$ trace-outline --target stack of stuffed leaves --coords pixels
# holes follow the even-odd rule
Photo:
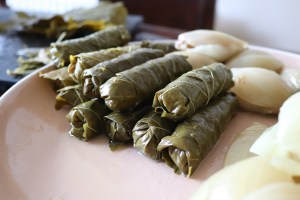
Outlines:
[[[105,103],[111,110],[118,111],[122,111],[129,110],[134,108],[138,105],[142,103],[152,99],[155,92],[164,87],[170,82],[174,80],[181,75],[186,72],[192,69],[192,66],[187,62],[186,57],[179,55],[167,55],[161,58],[154,59],[125,71],[118,73],[113,77],[100,86],[100,92],[101,98],[105,99]]]
[[[93,67],[84,71],[83,75],[84,83],[84,94],[92,98],[96,98],[100,97],[99,91],[99,87],[106,81],[117,73],[131,68],[141,64],[149,60],[164,56],[162,51],[154,49],[146,48],[140,48],[118,57],[105,62],[100,63]]]
[[[85,102],[74,107],[71,110],[67,115],[67,119],[71,125],[70,135],[74,136],[82,140],[86,141],[101,133],[105,133],[104,118],[104,116],[108,114],[110,111],[106,107],[103,101],[96,99],[92,99],[92,100]]]
[[[137,121],[141,119],[151,108],[151,106],[143,106],[145,107],[140,107],[132,111],[128,112],[113,112],[103,118],[105,118],[105,124],[107,133],[111,143],[127,143],[132,141],[132,130]]]
[[[170,136],[164,137],[158,146],[158,150],[163,152],[162,153],[163,158],[169,166],[173,168],[176,173],[190,176],[214,146],[220,137],[225,128],[225,127],[237,110],[238,105],[236,97],[229,93],[226,94],[216,98],[205,107],[199,110],[192,116],[177,126],[174,133]]]
[[[61,109],[63,106],[68,105],[72,107],[76,106],[89,100],[91,100],[90,99],[83,95],[83,90],[81,85],[74,85],[70,86],[67,86],[56,91],[58,92],[58,93],[56,97],[55,109]]]
[[[220,63],[216,63],[197,69],[195,69],[184,74],[174,81],[169,84],[164,88],[156,92],[153,103],[153,108],[154,106],[156,112],[161,113],[161,117],[166,117],[171,119],[177,121],[184,119],[192,115],[197,109],[206,105],[212,98],[217,96],[221,93],[223,93],[230,89],[234,84],[231,71],[224,65]]]
[[[99,63],[107,61],[117,57],[132,50],[133,50],[134,47],[116,47],[118,48],[101,49],[103,50],[95,51],[91,52],[81,53],[77,55],[71,55],[70,58],[70,64],[68,67],[68,72],[70,75],[76,82],[81,83],[82,81],[82,74],[85,69],[88,69],[93,67]]]
[[[88,52],[120,46],[124,45],[129,41],[131,37],[129,31],[123,26],[112,26],[105,29],[83,37],[75,39],[66,40],[62,42],[51,43],[51,52],[53,56],[59,58],[62,66],[69,63],[69,55],[76,55],[83,52]]]
[[[161,153],[157,149],[158,144],[160,143],[161,139],[172,134],[176,126],[176,123],[166,118],[163,118],[153,110],[150,111],[150,112],[137,122],[132,131],[132,136],[134,144],[134,148],[144,155],[156,160],[160,160],[162,157]]]

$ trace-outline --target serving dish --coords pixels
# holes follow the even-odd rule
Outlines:
[[[157,162],[138,154],[136,150],[129,146],[116,151],[111,151],[106,137],[102,135],[88,142],[83,142],[67,134],[70,127],[65,117],[69,109],[56,111],[54,107],[55,99],[55,93],[48,82],[40,78],[38,71],[21,80],[7,91],[0,99],[0,193],[2,199],[44,199],[48,200],[107,199],[188,199],[191,195],[201,184],[208,177],[223,166],[224,155],[235,136],[256,121],[269,125],[275,124],[277,116],[273,115],[260,115],[241,111],[237,113],[227,127],[218,143],[190,178],[174,174],[172,170],[162,162]],[[266,51],[284,62],[286,68],[300,68],[300,56],[296,54],[255,46],[249,48]],[[40,70],[47,70],[46,67]]]

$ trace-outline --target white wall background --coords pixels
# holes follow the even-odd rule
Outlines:
[[[300,0],[217,0],[216,4],[215,19],[215,30],[223,31],[245,40],[252,44],[290,51],[300,53]]]

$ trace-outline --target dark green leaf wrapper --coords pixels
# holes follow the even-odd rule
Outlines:
[[[157,149],[157,147],[163,137],[167,136],[172,134],[176,126],[176,123],[166,118],[161,118],[159,114],[158,114],[154,112],[156,111],[152,110],[150,112],[137,122],[133,129],[132,134],[132,136],[134,144],[134,148],[144,155],[156,160],[158,160],[162,159],[162,154]]]
[[[145,40],[141,42],[141,47],[151,48],[155,49],[159,49],[165,52],[165,54],[178,50],[175,47],[175,40]]]
[[[132,141],[132,130],[137,121],[141,119],[151,108],[151,106],[144,106],[146,107],[141,107],[132,111],[128,112],[113,112],[103,118],[105,118],[105,124],[107,133],[111,143],[119,143],[123,144],[128,143]]]
[[[192,69],[192,66],[187,62],[186,57],[179,55],[167,55],[163,57],[151,60],[147,62],[125,71],[119,73],[114,77],[110,78],[110,79],[100,86],[100,92],[101,98],[105,99],[106,105],[112,110],[117,111],[121,111],[130,110],[134,108],[138,105],[144,102],[148,101],[152,99],[155,92],[164,87],[169,83],[184,73]]]
[[[122,54],[129,52],[134,47],[118,47],[116,48],[102,49],[102,50],[84,53],[80,53],[80,54],[74,56],[70,55],[70,64],[68,67],[68,72],[73,79],[78,83],[82,83],[82,78],[83,78],[82,74],[85,69],[88,69],[93,67],[99,63],[115,58]]]
[[[105,29],[83,37],[75,39],[66,40],[62,42],[51,43],[51,51],[54,56],[60,59],[62,66],[69,64],[69,55],[76,55],[80,53],[87,52],[95,51],[109,48],[121,46],[127,43],[130,39],[130,34],[128,30],[123,26],[112,26]]]
[[[152,49],[146,48],[141,48],[130,52],[108,61],[100,63],[90,69],[88,69],[83,72],[84,82],[84,87],[83,87],[85,95],[91,98],[100,98],[99,88],[102,84],[117,73],[129,69],[146,62],[146,61],[160,57],[164,55],[163,51],[159,50]]]
[[[81,85],[76,85],[72,86],[67,86],[58,90],[58,93],[56,97],[55,109],[60,109],[66,105],[73,107],[90,100],[90,99],[83,95],[83,90]]]
[[[175,132],[170,136],[164,137],[158,146],[158,150],[162,151],[162,155],[167,164],[174,169],[175,173],[182,174],[189,177],[196,169],[200,163],[207,155],[217,142],[224,130],[226,126],[236,112],[238,105],[236,97],[229,93],[216,98],[205,107],[199,110],[191,117],[187,119],[176,127]]]
[[[153,102],[153,106],[156,112],[161,113],[161,116],[177,121],[182,120],[193,115],[197,109],[206,105],[207,105],[210,100],[218,95],[227,91],[234,85],[232,78],[232,74],[229,68],[224,65],[220,63],[216,63],[197,69],[191,71],[184,74],[174,81],[169,84],[164,88],[156,92]]]
[[[90,101],[80,104],[72,109],[67,115],[67,119],[68,121],[71,125],[70,135],[74,136],[81,140],[87,141],[99,134],[104,133],[105,133],[104,118],[104,116],[108,114],[110,111],[105,105],[103,101],[101,100],[95,99],[90,100]]]
[[[76,84],[73,79],[69,76],[67,67],[61,67],[63,68],[55,69],[53,70],[45,73],[41,73],[40,76],[41,77],[50,80],[53,85],[55,90],[57,90],[64,87],[73,85],[77,85]],[[53,67],[56,67],[56,64],[53,64]]]

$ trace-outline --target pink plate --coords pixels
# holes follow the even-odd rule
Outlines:
[[[81,200],[86,199],[90,200],[109,199],[141,199],[145,200],[162,199],[182,200],[188,198],[201,184],[203,180],[222,167],[225,153],[234,136],[256,121],[270,125],[276,123],[276,116],[264,116],[243,112],[239,112],[227,127],[220,141],[209,155],[202,163],[191,178],[175,175],[172,170],[163,163],[153,161],[139,154],[131,147],[114,152],[110,150],[106,138],[101,136],[89,142],[83,142],[71,137],[67,133],[70,127],[65,117],[68,110],[54,110],[55,95],[47,81],[38,77],[38,71],[25,78],[16,84],[0,98],[0,189],[1,199],[24,200],[28,199],[41,200]],[[300,55],[259,47],[250,48],[267,51],[284,62],[287,68],[300,68]]]

